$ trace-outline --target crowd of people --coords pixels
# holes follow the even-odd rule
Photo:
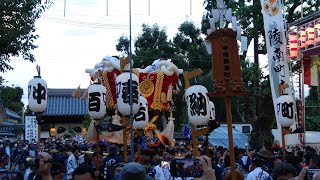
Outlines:
[[[129,158],[132,162],[125,162],[123,155],[123,150],[121,145],[105,143],[100,143],[98,154],[96,145],[82,142],[80,143],[73,139],[53,139],[43,140],[40,145],[40,150],[38,153],[38,144],[34,141],[21,141],[11,142],[7,139],[0,139],[0,179],[43,180],[79,180],[84,179],[88,180],[95,179],[118,180],[147,180],[151,179],[158,180],[190,180],[194,179],[207,180],[224,180],[232,179],[230,156],[229,150],[222,147],[199,145],[198,150],[202,153],[200,157],[193,157],[193,145],[189,142],[181,142],[177,143],[172,147],[167,147],[160,144],[141,151],[140,153],[136,152],[135,157]],[[310,179],[320,179],[320,176],[315,169],[320,169],[320,156],[316,150],[310,147],[293,148],[286,153],[286,158],[284,159],[280,148],[276,147],[269,149],[262,148],[258,150],[248,148],[242,149],[235,147],[234,151],[236,166],[236,173],[237,180],[247,179],[248,180],[269,180],[296,179],[303,180],[306,176]],[[203,167],[201,177],[196,173],[199,178],[189,177],[173,177],[170,170],[170,161],[176,158],[184,158],[191,159],[198,158]]]

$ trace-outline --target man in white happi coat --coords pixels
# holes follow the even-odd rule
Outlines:
[[[67,175],[67,180],[71,180],[72,179],[72,175],[74,171],[79,165],[77,158],[78,157],[80,153],[78,147],[79,146],[73,146],[71,150],[71,154],[69,156],[67,160],[67,172],[66,177]]]

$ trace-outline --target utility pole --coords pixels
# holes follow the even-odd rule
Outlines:
[[[260,101],[260,83],[259,74],[260,76],[259,69],[259,37],[258,33],[254,35],[254,62],[256,66],[256,73],[255,75],[257,79],[255,80],[254,85],[256,95],[255,98],[256,109],[254,110],[256,111],[255,115],[258,116],[259,116],[261,108]],[[260,5],[258,0],[253,0],[253,7],[260,6]],[[258,14],[256,14],[253,18],[256,20],[258,18]],[[256,28],[254,23],[253,22],[254,28]]]
[[[108,16],[108,0],[106,0],[106,16]]]
[[[148,15],[149,17],[151,13],[150,12],[150,0],[148,0]]]

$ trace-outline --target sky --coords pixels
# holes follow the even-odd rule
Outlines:
[[[7,81],[6,85],[11,86],[18,86],[24,89],[24,95],[22,101],[27,105],[27,86],[30,79],[37,74],[36,67],[37,63],[41,68],[41,77],[47,81],[48,88],[75,88],[79,86],[86,89],[89,84],[89,75],[84,73],[86,68],[91,68],[106,55],[119,55],[115,48],[118,38],[123,34],[129,36],[129,0],[66,0],[65,17],[64,14],[64,0],[52,0],[53,4],[36,22],[37,31],[35,32],[41,37],[34,42],[40,47],[33,51],[36,59],[35,63],[25,61],[18,57],[13,57],[10,64],[15,69],[4,73],[0,73]],[[190,12],[190,0],[164,0],[158,1],[150,0],[150,17],[148,7],[148,0],[132,0],[132,35],[133,41],[141,30],[142,23],[146,23],[150,25],[157,23],[162,27],[166,27],[169,38],[173,37],[177,31],[178,26],[186,20],[192,20],[199,28],[204,9],[202,6],[203,0],[191,0],[192,7]]]
[[[37,63],[41,68],[41,77],[47,81],[48,88],[76,88],[80,85],[81,88],[87,88],[90,81],[88,74],[84,72],[86,68],[91,68],[106,55],[119,55],[115,48],[118,39],[122,34],[129,36],[129,0],[66,0],[66,5],[64,9],[64,0],[52,0],[53,4],[36,22],[37,31],[36,32],[40,37],[35,42],[39,47],[33,51],[36,59],[35,64],[17,57],[13,57],[10,64],[15,69],[4,73],[0,73],[7,81],[6,85],[11,86],[18,86],[24,89],[24,94],[22,100],[27,106],[27,86],[29,81],[37,74],[36,67]],[[170,39],[177,33],[179,25],[185,21],[190,20],[194,22],[196,26],[200,28],[201,19],[205,11],[202,0],[164,0],[158,1],[150,0],[150,15],[148,5],[149,0],[132,0],[132,35],[133,41],[141,31],[142,22],[151,25],[157,23],[161,27],[165,27]],[[264,56],[260,56],[261,67],[267,66],[267,58]],[[251,42],[248,48],[248,56],[253,58],[253,46]]]

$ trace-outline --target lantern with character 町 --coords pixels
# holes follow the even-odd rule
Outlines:
[[[32,112],[39,113],[43,112],[46,110],[47,104],[47,86],[46,81],[42,79],[40,75],[36,76],[33,79],[29,81],[28,86],[28,104],[29,108]]]
[[[210,118],[210,114],[209,99],[207,95],[208,91],[207,90],[204,86],[198,85],[193,85],[186,90],[185,95],[187,105],[188,117],[191,123],[192,124],[196,126],[199,125],[206,125],[208,122]]]
[[[116,79],[116,94],[118,110],[121,114],[126,115],[130,115],[130,71],[126,70],[125,69]],[[139,78],[134,74],[132,74],[132,113],[135,114],[139,111],[140,107],[140,97],[139,82]]]
[[[286,94],[281,94],[283,95],[279,96],[276,102],[277,102],[277,114],[279,122],[280,125],[285,128],[289,128],[290,126],[294,124],[294,99],[290,96]]]
[[[95,83],[91,85],[90,85],[88,89],[88,112],[91,118],[92,117],[94,119],[100,119],[105,115],[106,111],[106,88],[100,83]]]

